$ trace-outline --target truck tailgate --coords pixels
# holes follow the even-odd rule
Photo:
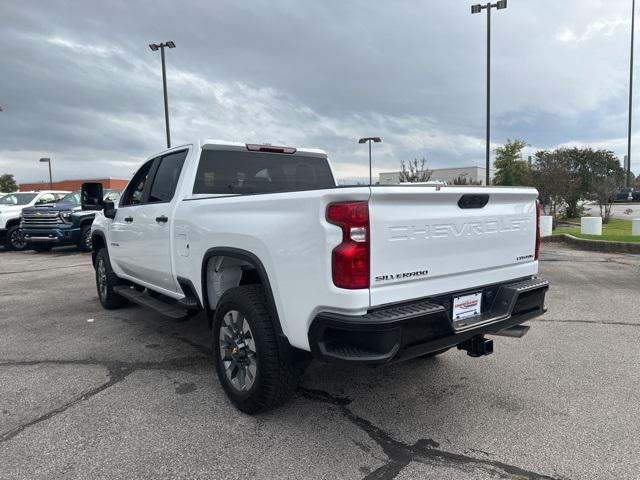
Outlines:
[[[370,270],[371,277],[370,297],[371,305],[375,306],[446,293],[462,291],[509,280],[534,275],[537,271],[537,263],[534,259],[536,230],[536,206],[537,190],[530,188],[419,186],[398,186],[372,187],[369,205],[371,251]]]

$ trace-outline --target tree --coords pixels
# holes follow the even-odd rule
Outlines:
[[[625,185],[626,174],[621,165],[619,160],[612,151],[604,150],[593,150],[589,148],[584,150],[585,156],[581,167],[583,180],[587,197],[597,202],[600,208],[600,212],[603,219],[603,223],[608,223],[611,216],[611,206],[616,193]]]
[[[423,157],[419,162],[417,158],[405,164],[404,160],[401,161],[401,170],[399,176],[399,181],[403,183],[407,183],[426,182],[430,180],[432,173],[433,172],[425,167],[426,159]]]
[[[590,197],[598,203],[603,223],[608,223],[611,217],[611,211],[613,203],[613,199],[617,191],[619,190],[621,182],[613,176],[609,176],[602,179],[593,186]]]
[[[493,181],[494,185],[509,186],[524,186],[531,185],[532,180],[531,173],[531,169],[527,161],[521,160],[521,152],[528,144],[522,140],[513,140],[508,139],[505,145],[495,149],[496,158],[494,162],[494,166],[496,170]]]
[[[13,174],[4,174],[0,176],[0,192],[4,192],[6,193],[13,192],[18,190],[18,185],[15,181]]]
[[[466,174],[463,174],[453,179],[453,185],[482,185],[482,181],[480,180],[472,180],[468,178]]]
[[[594,150],[589,147],[576,147],[568,148],[564,147],[551,151],[541,151],[536,153],[536,160],[533,170],[533,184],[538,188],[543,205],[549,208],[552,215],[558,214],[561,207],[564,207],[564,215],[569,218],[579,217],[581,210],[580,201],[588,199],[595,200],[600,207],[604,223],[608,222],[610,215],[610,201],[617,190],[624,184],[624,173],[619,161],[611,151],[605,150]]]

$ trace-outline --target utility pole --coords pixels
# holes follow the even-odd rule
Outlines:
[[[630,188],[631,158],[632,112],[633,79],[634,49],[634,37],[635,15],[635,0],[632,0],[631,34],[630,63],[629,97],[628,124],[627,164],[628,166],[626,174],[626,187]]]
[[[484,5],[482,4],[471,5],[471,13],[474,14],[479,13],[486,8],[487,12],[487,48],[486,53],[487,57],[486,86],[486,168],[486,185],[490,185],[490,104],[491,78],[490,74],[491,70],[491,9],[495,8],[499,10],[507,8],[507,0],[501,0],[494,4],[490,2]]]
[[[168,106],[168,100],[167,83],[166,76],[165,53],[165,48],[175,48],[175,43],[172,41],[162,43],[158,44],[150,44],[149,46],[152,51],[160,50],[161,54],[162,72],[163,83],[164,103],[165,122],[167,143],[167,148],[171,147]]]
[[[368,143],[369,157],[369,181],[370,179],[369,185],[372,185],[372,150],[371,143],[379,143],[382,141],[380,137],[364,137],[366,138],[362,138],[357,141],[361,144]]]
[[[40,158],[40,160],[39,161],[43,163],[48,163],[49,177],[49,185],[51,191],[53,188],[52,182],[52,178],[51,159],[49,158]]]

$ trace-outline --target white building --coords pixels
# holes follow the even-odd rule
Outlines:
[[[461,176],[466,178],[471,181],[481,181],[481,185],[485,185],[485,175],[486,169],[483,167],[472,166],[470,167],[431,169],[432,173],[430,181],[443,181],[451,185],[455,179]],[[379,178],[380,184],[394,184],[399,183],[400,171],[394,172],[383,172],[379,174]],[[490,171],[491,176],[494,171]]]

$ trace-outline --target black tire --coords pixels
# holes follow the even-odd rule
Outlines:
[[[119,295],[114,291],[114,287],[119,284],[119,280],[112,270],[107,250],[103,248],[98,251],[95,260],[96,284],[98,296],[101,304],[106,309],[115,309],[127,304],[127,300],[123,297]]]
[[[91,252],[92,250],[91,225],[86,225],[81,228],[80,237],[77,246],[80,251],[87,252]]]
[[[50,251],[53,247],[53,245],[45,243],[31,243],[30,248],[35,251],[38,252],[46,252]]]
[[[287,362],[279,349],[276,332],[267,304],[263,289],[260,285],[246,285],[229,289],[222,295],[215,312],[213,322],[213,345],[212,349],[219,380],[231,402],[240,410],[248,414],[255,414],[273,409],[283,404],[293,395],[306,365],[302,362]],[[254,371],[251,385],[242,389],[229,378],[233,371],[240,371],[242,367],[234,367],[247,360],[253,361]],[[221,328],[225,328],[227,332],[234,333],[228,325],[235,310],[241,331],[245,319],[249,329],[248,334],[240,332],[240,341],[235,340],[221,332]],[[236,357],[247,351],[244,358],[227,357],[226,366],[223,357],[224,353],[232,352]],[[253,345],[254,350],[251,354],[249,345]],[[252,376],[244,375],[245,380]],[[224,334],[223,342],[219,341]],[[223,348],[222,342],[228,346]],[[245,371],[251,371],[248,366]]]
[[[5,248],[8,250],[18,251],[22,251],[27,248],[27,244],[20,235],[20,225],[15,225],[8,228],[6,232],[5,243]]]

